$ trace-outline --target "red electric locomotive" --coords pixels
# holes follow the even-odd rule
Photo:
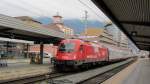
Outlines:
[[[98,63],[104,61],[108,61],[109,59],[108,53],[108,49],[105,47],[103,47],[94,43],[88,42],[82,40],[76,39],[65,39],[67,40],[62,40],[60,43],[59,47],[58,48],[57,54],[54,60],[54,63],[55,67],[62,67],[66,66],[69,67],[73,67],[80,66],[86,64],[93,64]]]

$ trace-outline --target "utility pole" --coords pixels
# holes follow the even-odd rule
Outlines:
[[[88,11],[85,10],[85,14],[84,21],[85,21],[84,25],[85,29],[84,27],[85,35],[86,37],[87,35],[87,23],[88,19],[87,21],[88,15]]]

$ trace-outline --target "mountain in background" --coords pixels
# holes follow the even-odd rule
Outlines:
[[[69,27],[72,28],[73,28],[75,33],[78,34],[84,31],[85,26],[83,22],[79,19],[63,19],[64,24]],[[104,25],[106,25],[102,22],[100,22],[96,20],[88,20],[87,24],[89,25],[87,25],[89,29],[89,27],[92,28],[104,28]],[[37,18],[34,18],[43,24],[48,24],[53,22],[52,18],[46,17],[41,17]]]

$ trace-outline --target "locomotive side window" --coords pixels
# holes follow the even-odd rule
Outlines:
[[[61,45],[60,43],[59,50],[59,51],[66,52],[73,52],[75,47],[75,44],[73,43],[62,43]]]

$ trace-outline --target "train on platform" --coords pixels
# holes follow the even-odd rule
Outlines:
[[[70,68],[80,67],[89,66],[102,63],[103,62],[107,62],[116,61],[129,58],[133,55],[131,55],[132,51],[127,48],[121,48],[116,46],[110,45],[103,45],[102,43],[98,43],[86,41],[78,39],[65,39],[60,42],[56,56],[53,60],[54,67],[58,69],[63,69],[65,67],[72,67]]]

